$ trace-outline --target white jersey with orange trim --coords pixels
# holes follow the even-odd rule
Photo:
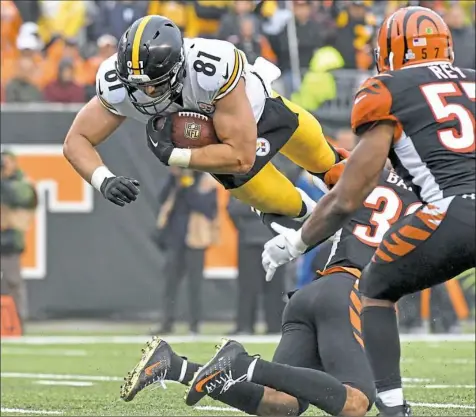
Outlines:
[[[251,104],[256,121],[260,119],[264,106],[266,97],[271,94],[271,82],[279,76],[279,69],[269,62],[262,58],[258,58],[259,65],[250,65],[247,61],[244,53],[228,42],[219,40],[198,38],[184,39],[185,69],[184,86],[182,92],[183,106],[167,101],[158,105],[158,112],[165,108],[164,114],[170,114],[184,109],[209,114],[213,117],[216,101],[224,97],[235,89],[240,79],[244,78],[246,85],[246,93]],[[115,69],[117,54],[115,54],[102,63],[97,73],[96,80],[96,93],[102,104],[111,112],[146,123],[151,116],[140,112],[132,105],[132,100],[124,86],[118,79]],[[145,103],[151,99],[139,90],[133,93],[137,101]]]

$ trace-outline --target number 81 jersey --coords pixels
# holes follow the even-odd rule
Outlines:
[[[433,62],[431,63],[411,66],[395,71],[390,71],[368,79],[356,94],[352,114],[352,128],[359,136],[379,121],[389,120],[395,122],[394,142],[389,156],[396,171],[405,180],[412,183],[412,187],[423,202],[433,202],[449,196],[475,193],[475,74],[474,70],[456,68],[448,62]]]
[[[256,76],[249,71],[251,67],[247,62],[244,54],[228,42],[219,40],[196,38],[184,38],[185,71],[184,84],[182,92],[182,103],[165,101],[157,106],[149,116],[138,111],[132,104],[133,98],[144,104],[151,99],[140,91],[134,91],[132,99],[125,88],[117,78],[115,71],[116,55],[112,56],[102,63],[98,71],[96,79],[96,89],[97,95],[103,105],[109,110],[116,114],[135,119],[145,124],[151,116],[158,113],[169,114],[185,109],[213,115],[215,102],[233,91],[243,77],[246,82],[246,93],[251,103],[256,120],[260,118],[264,105],[266,96],[265,87]]]

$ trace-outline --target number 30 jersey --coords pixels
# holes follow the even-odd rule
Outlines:
[[[366,199],[362,207],[355,212],[347,223],[332,238],[331,252],[325,268],[327,274],[343,268],[355,275],[359,275],[362,270],[370,261],[375,251],[381,242],[384,235],[394,223],[404,216],[412,213],[422,204],[410,187],[394,172],[384,169],[380,176],[378,184]]]
[[[246,92],[252,107],[256,121],[260,119],[264,106],[265,100],[271,89],[270,84],[274,80],[270,75],[270,68],[275,70],[274,79],[280,75],[279,70],[272,64],[262,58],[266,63],[260,73],[259,66],[254,67],[248,63],[243,52],[237,49],[229,42],[219,40],[196,38],[184,38],[185,69],[184,86],[182,92],[183,105],[167,101],[157,106],[157,114],[165,109],[164,114],[169,114],[185,109],[213,115],[215,102],[233,91],[240,79],[244,79],[246,83]],[[145,124],[152,115],[147,116],[136,110],[126,89],[118,79],[115,71],[116,53],[101,64],[96,77],[96,92],[99,99],[104,106],[113,113],[138,120]],[[146,103],[150,98],[140,91],[136,91],[132,94],[137,101]]]
[[[412,187],[423,202],[434,202],[449,196],[474,193],[475,187],[475,70],[457,68],[447,62],[435,62],[427,64],[411,66],[397,71],[390,71],[368,79],[356,94],[352,114],[352,129],[359,135],[378,121],[389,120],[396,123],[394,142],[389,156],[396,171],[404,180],[412,183]]]

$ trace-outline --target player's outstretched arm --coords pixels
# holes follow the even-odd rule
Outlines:
[[[216,133],[222,143],[210,145],[192,150],[190,168],[215,173],[229,173],[244,174],[251,170],[254,164],[256,153],[257,127],[253,112],[246,93],[244,80],[240,80],[235,89],[217,102],[213,120]]]
[[[361,207],[366,198],[378,183],[379,176],[386,163],[388,154],[392,143],[395,126],[392,121],[381,121],[362,135],[359,143],[348,159],[341,177],[334,188],[318,202],[311,215],[303,225],[301,235],[303,242],[309,246],[322,241],[331,236],[342,227],[352,213]]]
[[[122,177],[117,177],[108,170],[104,165],[101,158],[95,149],[96,146],[103,142],[118,128],[125,118],[108,111],[100,102],[98,98],[94,97],[80,110],[66,136],[63,147],[63,153],[73,167],[85,180],[89,182],[109,200],[120,206],[135,200],[138,193],[138,182]]]
[[[94,97],[81,109],[75,118],[66,136],[63,148],[64,155],[75,169],[86,181],[90,182],[93,172],[99,167],[104,165],[101,158],[94,147],[98,145],[104,141],[118,128],[125,118],[114,114],[109,111],[102,105],[97,97]]]
[[[271,280],[275,272],[276,268],[296,258],[310,247],[327,239],[343,226],[351,214],[361,206],[366,198],[378,183],[379,176],[385,164],[393,138],[394,128],[394,123],[390,121],[384,121],[379,123],[362,135],[359,143],[348,159],[341,177],[334,188],[327,194],[320,199],[309,218],[305,222],[300,230],[289,229],[283,230],[274,229],[281,234],[268,241],[265,245],[262,257],[263,266],[266,271],[266,281]]]

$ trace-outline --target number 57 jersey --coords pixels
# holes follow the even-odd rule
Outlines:
[[[352,128],[359,136],[376,123],[387,120],[395,122],[394,142],[389,156],[396,171],[403,179],[412,184],[413,189],[422,201],[426,203],[438,201],[449,196],[472,194],[475,190],[475,70],[457,68],[447,62],[434,62],[411,66],[395,71],[390,71],[368,79],[356,94],[352,114]]]

